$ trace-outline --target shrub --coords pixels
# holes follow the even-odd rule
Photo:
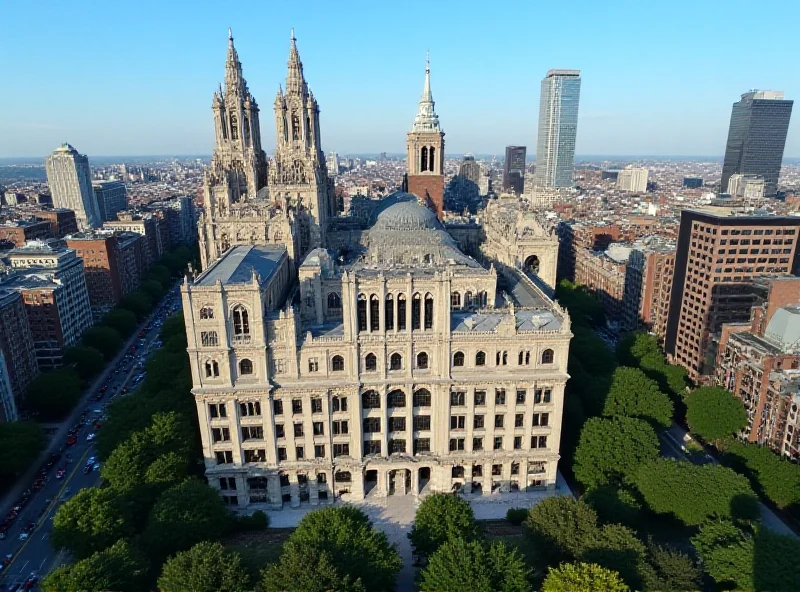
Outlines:
[[[523,508],[511,508],[507,510],[506,519],[507,521],[514,525],[519,525],[523,523],[528,516],[530,510]]]

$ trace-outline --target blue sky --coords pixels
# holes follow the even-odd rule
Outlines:
[[[228,26],[232,27],[247,81],[261,108],[263,143],[268,150],[274,145],[272,102],[285,73],[291,26],[295,29],[307,79],[321,107],[323,149],[343,153],[402,152],[423,86],[425,51],[431,52],[433,94],[446,135],[447,152],[501,153],[507,143],[535,147],[540,81],[549,68],[574,68],[583,71],[577,153],[617,155],[722,155],[732,103],[749,88],[785,90],[787,98],[800,100],[800,66],[790,32],[800,19],[798,0],[739,0],[561,1],[381,0],[163,1],[109,2],[3,0],[0,4],[0,98],[0,156],[43,156],[66,140],[88,155],[209,154],[214,146],[210,97],[223,76]],[[785,156],[800,156],[800,113],[793,114]]]

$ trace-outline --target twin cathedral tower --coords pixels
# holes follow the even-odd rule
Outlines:
[[[333,180],[328,177],[325,156],[322,150],[318,103],[306,83],[295,37],[292,30],[285,88],[279,88],[274,104],[276,146],[274,156],[268,158],[262,147],[258,105],[248,88],[230,29],[224,86],[214,93],[212,104],[215,133],[215,146],[210,167],[204,177],[204,210],[199,222],[199,239],[203,270],[231,247],[238,245],[285,245],[290,258],[296,267],[311,249],[325,246],[329,220],[336,215]],[[416,117],[407,138],[408,161],[407,190],[428,204],[441,219],[443,204],[444,133],[439,124],[430,87],[430,68],[428,62],[423,92]]]

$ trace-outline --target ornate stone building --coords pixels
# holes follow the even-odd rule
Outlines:
[[[275,101],[278,147],[264,187],[234,199],[227,180],[218,195],[214,184],[207,184],[203,274],[185,281],[182,294],[195,396],[208,479],[230,505],[245,510],[330,502],[336,498],[359,500],[367,496],[458,491],[469,494],[554,487],[556,480],[570,332],[569,315],[548,297],[538,278],[516,267],[536,254],[547,284],[555,280],[555,242],[529,221],[515,219],[520,247],[514,260],[481,263],[464,253],[433,212],[431,196],[398,192],[375,203],[359,217],[328,218],[329,184],[319,143],[318,107],[307,89],[293,38],[286,86]],[[441,172],[442,137],[427,80],[419,118],[438,139],[425,143],[429,178]],[[496,243],[505,226],[488,229]],[[480,226],[460,233],[479,236]],[[409,149],[410,163],[423,154]],[[231,48],[228,63],[239,64]],[[531,250],[524,249],[530,228]],[[281,227],[286,238],[274,237]]]
[[[274,157],[268,161],[261,144],[258,104],[248,89],[230,33],[224,86],[214,94],[212,109],[214,116],[216,142],[211,166],[204,180],[204,211],[199,220],[199,241],[204,269],[234,245],[285,245],[291,262],[296,266],[310,249],[322,245],[333,201],[333,182],[329,179],[321,144],[318,105],[305,80],[295,38],[292,33],[285,90],[279,89],[274,105],[277,144]]]

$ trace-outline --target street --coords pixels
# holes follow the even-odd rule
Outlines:
[[[170,291],[150,318],[136,329],[134,344],[116,364],[112,360],[104,391],[93,393],[94,398],[103,397],[98,400],[88,399],[71,434],[75,434],[76,442],[70,446],[64,438],[63,452],[47,473],[43,487],[38,491],[31,491],[28,500],[20,510],[18,516],[7,532],[4,540],[0,540],[0,556],[10,561],[0,573],[1,591],[15,591],[30,578],[40,578],[67,561],[64,555],[51,547],[49,539],[52,528],[52,520],[59,506],[83,488],[96,486],[101,480],[94,442],[86,439],[102,427],[107,404],[116,397],[124,395],[123,391],[132,392],[140,385],[144,374],[144,364],[148,354],[160,345],[153,346],[167,312],[181,307],[177,288]],[[56,476],[63,470],[62,479]],[[35,586],[24,589],[36,590]]]

